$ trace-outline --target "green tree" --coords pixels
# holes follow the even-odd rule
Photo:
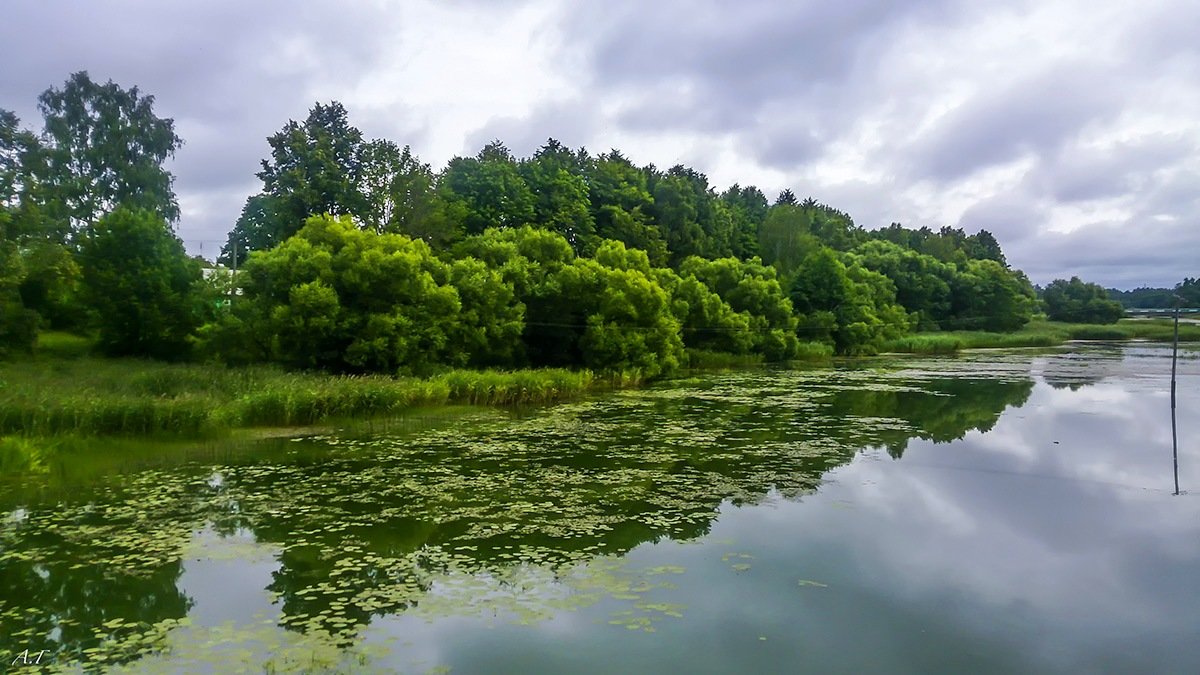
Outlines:
[[[790,277],[809,253],[821,246],[820,242],[812,232],[812,212],[794,204],[780,203],[770,208],[758,231],[758,248],[765,262],[774,266],[783,277]]]
[[[506,147],[498,141],[487,144],[475,158],[456,157],[451,160],[439,179],[439,193],[461,215],[463,228],[467,234],[479,234],[491,227],[518,227],[533,223],[535,219],[535,196],[522,176],[516,161]]]
[[[22,302],[27,309],[37,312],[44,324],[56,330],[81,329],[92,317],[81,297],[81,272],[74,255],[65,245],[46,239],[31,239],[20,247],[20,256],[24,273],[19,289]]]
[[[233,312],[205,330],[204,338],[212,350],[231,360],[275,360],[294,367],[327,369],[342,372],[422,372],[438,365],[507,365],[517,352],[523,310],[500,275],[476,260],[462,260],[450,265],[437,258],[426,243],[401,235],[359,230],[348,216],[312,216],[301,231],[271,250],[255,252],[247,261],[241,281],[243,295],[235,300]]]
[[[896,290],[896,299],[912,316],[914,326],[922,330],[937,330],[940,322],[950,318],[951,300],[951,284],[957,272],[954,266],[889,241],[875,240],[859,245],[853,252],[853,259],[866,268],[882,274],[892,281]]]
[[[380,233],[397,233],[424,240],[432,245],[443,245],[457,238],[459,233],[453,223],[448,223],[444,207],[436,193],[434,175],[429,165],[419,161],[408,146],[401,148],[389,141],[375,140],[363,146],[363,172],[361,186],[367,208],[363,216],[366,227]]]
[[[555,139],[548,139],[547,143],[536,152],[533,157],[521,162],[519,166],[521,173],[534,197],[534,224],[561,233],[577,253],[590,253],[597,243],[595,222],[588,196],[588,187],[582,167],[589,161],[585,152],[573,153]]]
[[[975,234],[967,237],[964,243],[965,253],[972,259],[992,260],[997,262],[1007,267],[1007,262],[999,243],[989,231],[981,230]]]
[[[668,264],[667,244],[653,221],[654,200],[649,191],[645,174],[615,150],[590,160],[584,167],[590,204],[598,238],[621,241],[627,246],[645,251],[653,265],[662,266]]]
[[[61,242],[66,240],[68,233],[65,220],[55,221],[49,218],[45,203],[45,188],[41,180],[46,174],[46,149],[32,132],[20,127],[20,120],[11,112],[0,108],[0,238],[18,241],[40,238],[48,238]]]
[[[798,346],[796,335],[797,323],[792,304],[781,287],[774,268],[763,264],[756,258],[746,261],[729,258],[707,260],[694,256],[686,259],[680,264],[679,275],[684,278],[693,276],[715,293],[736,312],[746,314],[749,318],[751,331],[754,337],[753,350],[772,360],[783,360],[794,357]]]
[[[683,346],[679,334],[679,324],[671,310],[670,298],[649,271],[648,258],[640,251],[625,249],[620,243],[608,242],[600,248],[600,260],[577,258],[567,240],[558,233],[530,227],[502,230],[493,228],[463,241],[455,250],[456,255],[476,258],[499,270],[502,277],[513,286],[518,300],[526,306],[526,326],[523,340],[529,363],[539,366],[584,366],[601,372],[636,372],[645,377],[654,377],[672,370],[681,363]]]
[[[281,217],[281,211],[273,196],[261,193],[248,198],[236,223],[230,232],[218,258],[218,262],[226,265],[243,264],[251,251],[272,249],[286,238],[288,227]]]
[[[199,323],[199,300],[196,290],[200,275],[199,263],[187,256],[182,243],[159,214],[153,211],[121,207],[96,222],[91,234],[81,241],[80,262],[87,302],[94,310],[99,327],[98,345],[107,354],[117,356],[144,356],[171,360],[183,357],[189,351],[189,338]]]
[[[981,330],[1007,332],[1018,330],[1031,319],[1037,302],[1033,288],[1023,273],[1011,271],[994,260],[969,260],[960,267],[951,285],[951,318],[942,322],[943,328],[965,330]]]
[[[681,171],[656,176],[651,170],[651,188],[654,202],[652,216],[665,242],[671,262],[675,264],[689,256],[702,256],[706,249],[705,232],[699,221],[700,213],[692,183]]]
[[[751,186],[742,187],[735,184],[721,194],[720,200],[729,210],[733,225],[730,243],[731,254],[740,259],[747,259],[761,254],[759,244],[759,229],[767,218],[770,208],[767,198],[757,187]]]
[[[1116,323],[1124,314],[1124,309],[1119,302],[1110,299],[1104,288],[1097,284],[1084,282],[1076,276],[1069,280],[1057,279],[1050,283],[1043,292],[1043,301],[1047,315],[1051,320],[1078,323],[1088,323],[1107,324]]]
[[[829,341],[840,354],[874,353],[882,341],[901,335],[909,326],[903,309],[895,301],[895,287],[886,277],[854,263],[847,266],[831,248],[822,247],[807,255],[790,285],[790,297],[800,317],[799,332],[805,339]]]
[[[19,288],[25,276],[25,271],[15,243],[0,237],[0,359],[6,358],[18,353],[29,353],[37,339],[38,317],[37,313],[25,307],[19,293]]]
[[[370,208],[362,190],[365,141],[361,132],[349,124],[347,112],[341,103],[334,101],[327,105],[315,104],[302,124],[291,119],[280,131],[267,138],[271,151],[271,157],[261,161],[262,169],[257,175],[263,182],[263,193],[271,197],[265,204],[276,210],[271,219],[280,224],[281,229],[275,241],[282,241],[298,231],[310,216],[324,214],[353,216],[361,219],[368,215]]]
[[[104,84],[94,83],[85,70],[71,75],[62,89],[49,88],[39,98],[39,108],[45,119],[45,164],[41,178],[48,210],[67,219],[75,231],[87,231],[103,216],[120,206],[148,211],[169,222],[177,220],[180,211],[173,190],[174,176],[162,166],[183,143],[175,133],[173,119],[156,117],[153,110],[154,96],[142,96],[137,87],[124,89],[110,81]]]

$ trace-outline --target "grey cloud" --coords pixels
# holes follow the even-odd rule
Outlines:
[[[1145,285],[1172,286],[1187,276],[1196,277],[1200,272],[1196,255],[1200,248],[1200,230],[1193,219],[1190,223],[1141,222],[1137,223],[1118,222],[1088,226],[1065,234],[1044,232],[1006,247],[1006,253],[1026,271],[1034,282],[1044,284],[1054,279],[1076,276],[1111,287],[1128,288]]]
[[[633,106],[622,115],[620,122],[643,131],[687,129],[703,133],[725,132],[761,136],[765,128],[791,136],[812,133],[823,142],[853,120],[853,114],[875,93],[869,80],[880,56],[879,44],[885,44],[913,23],[949,21],[960,16],[959,4],[950,0],[892,3],[854,0],[840,3],[806,2],[784,4],[768,2],[655,3],[621,2],[587,6],[570,14],[565,26],[589,45],[593,85],[633,97]],[[768,153],[759,160],[792,169],[800,162]],[[811,122],[817,117],[827,122],[816,129]],[[773,121],[764,125],[768,112]],[[788,125],[794,119],[803,126]]]
[[[573,149],[586,146],[589,140],[596,139],[603,144],[603,129],[594,108],[583,101],[576,101],[551,103],[536,109],[529,116],[495,118],[481,128],[475,130],[468,135],[462,151],[467,156],[476,154],[482,147],[493,140],[499,139],[517,156],[530,156],[551,137]],[[609,148],[589,148],[589,150],[604,152]]]
[[[750,147],[755,153],[755,157],[764,165],[777,168],[790,168],[802,165],[819,156],[823,147],[821,140],[813,130],[800,127],[774,133],[770,132],[755,134],[753,138],[745,138],[750,134],[744,134],[741,139],[750,143]]]
[[[1112,84],[1109,73],[1089,64],[1069,64],[973,99],[949,113],[929,137],[918,140],[912,160],[913,169],[918,177],[951,180],[968,176],[976,170],[1018,158],[1023,153],[1041,154],[1055,151],[1065,142],[1076,136],[1092,122],[1113,117],[1120,111],[1124,98]]]
[[[5,9],[5,21],[0,24],[0,61],[21,67],[8,67],[0,85],[0,106],[17,110],[29,128],[41,129],[35,100],[44,89],[61,86],[71,72],[87,70],[94,80],[111,80],[154,96],[157,115],[174,118],[185,143],[171,165],[180,199],[198,205],[213,195],[254,185],[259,160],[267,154],[266,138],[291,118],[302,118],[323,87],[359,70],[363,63],[370,62],[388,38],[389,14],[378,7],[272,1],[252,4],[223,0],[201,3],[159,3],[128,0],[100,4],[59,1],[19,2]],[[222,239],[240,210],[242,198],[221,198],[198,209],[205,215],[181,220],[180,229],[186,241]]]
[[[977,203],[967,209],[959,219],[957,226],[969,232],[988,230],[1006,247],[1037,233],[1047,220],[1047,216],[1028,195],[1017,193],[1005,193]]]
[[[1154,173],[1194,155],[1198,146],[1194,140],[1175,134],[1157,134],[1151,136],[1118,144],[1114,147],[1102,149],[1065,147],[1031,174],[1030,181],[1042,191],[1060,202],[1087,201],[1121,195],[1146,188],[1154,179]]]

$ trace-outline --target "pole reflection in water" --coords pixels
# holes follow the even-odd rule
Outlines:
[[[1174,318],[1174,335],[1172,355],[1171,380],[1171,418],[1173,449],[1173,463],[1175,495],[1180,495],[1178,472],[1178,443],[1176,413],[1176,369],[1178,346],[1178,330],[1180,298],[1177,294]]]

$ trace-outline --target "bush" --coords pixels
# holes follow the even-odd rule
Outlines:
[[[80,258],[87,300],[95,312],[98,323],[98,345],[102,352],[116,356],[144,356],[172,360],[185,356],[190,348],[190,337],[200,322],[198,286],[201,276],[199,263],[187,256],[182,244],[162,218],[149,211],[119,208],[96,223],[93,233],[82,240]]]

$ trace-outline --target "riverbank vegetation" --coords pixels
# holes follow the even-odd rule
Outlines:
[[[530,157],[517,158],[497,140],[470,157],[454,157],[438,172],[392,141],[365,139],[340,103],[316,104],[302,122],[290,121],[268,139],[260,192],[248,199],[220,257],[230,270],[188,256],[173,228],[180,212],[164,162],[182,145],[171,120],[155,116],[152,97],[77,73],[38,99],[46,123],[40,135],[24,129],[13,113],[0,112],[0,356],[31,355],[46,328],[94,336],[98,356],[181,362],[175,368],[145,360],[5,366],[10,382],[0,400],[0,432],[197,433],[251,424],[296,424],[448,401],[514,403],[549,400],[605,382],[639,382],[694,366],[758,363],[876,353],[881,350],[938,351],[1007,344],[1049,344],[1087,333],[1031,321],[1043,306],[1055,317],[1111,323],[1119,315],[1096,287],[1077,280],[1051,283],[1041,304],[1028,278],[1008,262],[992,234],[945,227],[864,229],[842,210],[783,191],[772,201],[752,185],[719,190],[692,167],[638,166],[616,150],[597,155],[549,140]],[[1097,335],[1128,333],[1128,329],[1090,329]],[[81,348],[54,333],[61,349]]]
[[[216,436],[237,428],[302,426],[365,417],[400,415],[416,408],[457,404],[484,405],[531,405],[569,400],[600,389],[636,385],[636,379],[611,374],[600,376],[586,370],[545,369],[520,371],[451,370],[424,378],[289,372],[277,366],[265,365],[230,367],[212,364],[181,364],[138,359],[97,358],[84,355],[73,358],[50,356],[23,362],[0,363],[0,435],[155,435],[189,437]]]
[[[1111,325],[1102,325],[1034,320],[1018,331],[1003,333],[968,331],[927,332],[905,336],[887,343],[883,349],[890,352],[929,354],[945,354],[967,349],[1027,347],[1050,347],[1060,345],[1071,340],[1122,341],[1132,340],[1171,341],[1174,336],[1174,327],[1170,320],[1125,319]],[[1182,323],[1179,327],[1179,341],[1189,343],[1200,342],[1200,325]]]

